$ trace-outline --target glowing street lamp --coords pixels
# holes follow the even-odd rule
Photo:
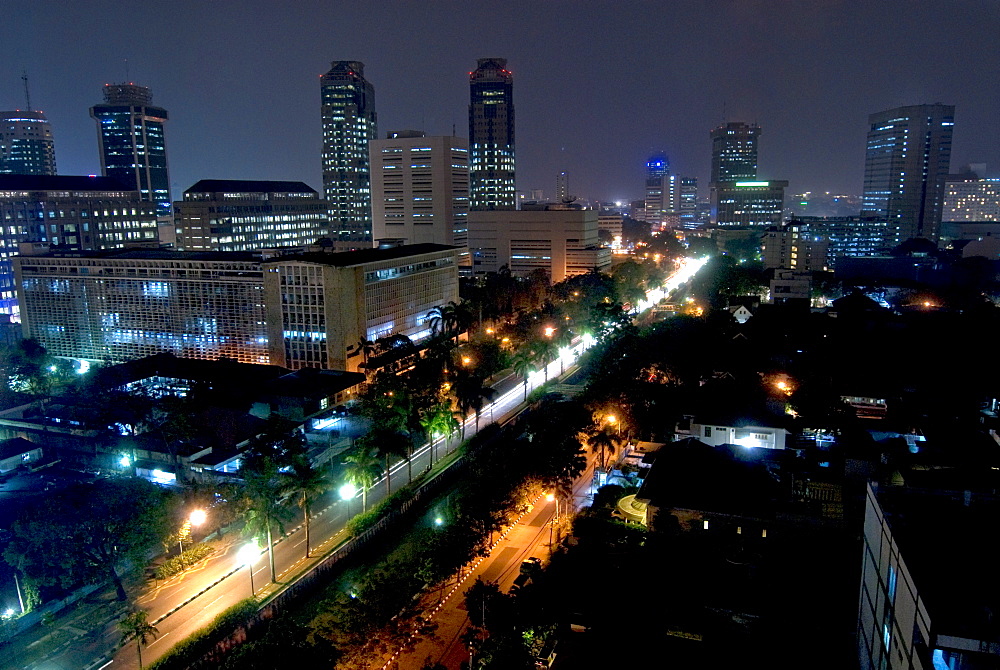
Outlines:
[[[261,551],[260,547],[254,541],[243,546],[238,552],[237,557],[239,565],[245,565],[248,567],[250,576],[251,596],[255,596],[255,589],[253,581],[253,563],[260,557]]]
[[[341,486],[338,490],[340,498],[347,503],[347,514],[350,518],[350,501],[356,497],[358,490],[356,486],[352,483],[348,482]]]
[[[467,367],[468,366],[472,363],[472,361],[471,357],[467,356],[462,356],[462,365]]]
[[[188,519],[192,526],[199,526],[205,523],[207,519],[207,514],[205,510],[201,509],[196,509],[191,512]]]
[[[549,338],[553,337],[555,330],[555,328],[551,326],[548,326],[544,328],[544,335]]]

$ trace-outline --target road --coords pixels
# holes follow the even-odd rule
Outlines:
[[[383,670],[421,670],[427,658],[452,670],[459,670],[462,662],[469,660],[469,651],[462,641],[462,636],[470,622],[464,603],[464,593],[479,577],[486,581],[495,581],[503,592],[508,592],[519,573],[521,562],[529,556],[536,556],[547,562],[550,552],[550,537],[557,544],[564,524],[552,525],[556,512],[556,502],[547,502],[540,495],[538,505],[530,512],[517,521],[493,547],[489,556],[475,564],[475,568],[456,585],[453,581],[444,589],[444,597],[448,598],[432,616],[432,621],[438,625],[435,635],[422,640],[411,650],[391,659],[383,666]],[[591,488],[596,460],[593,454],[588,454],[587,467],[574,484],[569,513],[572,515],[591,500]],[[426,611],[433,612],[436,607],[437,595],[429,594],[425,599]],[[560,508],[560,516],[565,522],[567,511]]]
[[[158,638],[143,649],[143,663],[147,664],[160,657],[172,646],[203,626],[224,610],[250,594],[250,570],[238,565],[236,554],[245,542],[234,537],[221,544],[219,551],[198,568],[144,590],[136,601],[159,630]],[[274,554],[278,583],[272,583],[266,551],[253,564],[254,593],[259,597],[267,597],[316,563],[321,557],[345,539],[345,526],[349,518],[361,511],[361,495],[350,501],[338,500],[332,492],[319,505],[311,520],[313,558],[305,559],[304,532],[300,523],[274,545]],[[118,635],[115,625],[121,608],[110,608],[103,621],[81,622],[80,634],[71,633],[71,643],[56,645],[44,660],[13,666],[35,670],[91,670],[113,664],[114,668],[138,668],[136,645],[128,645],[117,652],[109,664],[106,654],[116,646]],[[493,384],[499,395],[480,412],[480,428],[509,419],[523,408],[524,388],[519,378],[509,375]],[[540,369],[529,375],[527,393],[548,380],[557,378],[564,367],[568,371],[583,350],[594,343],[587,336],[571,350],[565,348],[544,370]],[[425,445],[413,455],[412,472],[419,473],[431,465],[431,457],[441,459],[459,446],[461,439],[456,436]],[[650,293],[650,299],[656,299],[692,276],[705,261],[690,261],[683,264],[668,280],[664,288]],[[392,491],[398,490],[407,484],[407,464],[401,461],[391,469]],[[385,497],[387,489],[384,476],[368,492],[368,505],[374,505]],[[475,415],[465,419],[466,438],[477,432]],[[28,645],[31,635],[21,635],[14,643]],[[37,656],[25,653],[24,658]]]

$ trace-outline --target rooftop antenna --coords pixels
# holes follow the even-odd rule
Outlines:
[[[723,123],[724,125],[727,121],[727,102],[725,99],[723,102]]]
[[[456,135],[456,125],[457,124],[453,123],[452,134],[453,137],[457,136]]]
[[[21,79],[23,83],[27,108],[26,111],[33,111],[30,98],[30,94],[27,73],[26,75],[26,70],[23,70]]]
[[[125,83],[130,83],[129,74],[129,70],[128,59],[126,58],[124,59],[125,71]]]

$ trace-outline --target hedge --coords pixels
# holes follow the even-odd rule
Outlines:
[[[219,641],[232,634],[239,626],[243,625],[256,614],[259,604],[258,600],[253,596],[239,602],[221,613],[208,625],[195,632],[176,644],[163,656],[147,666],[147,670],[181,670],[189,667],[208,653]]]
[[[214,548],[207,544],[201,543],[193,546],[189,549],[184,551],[179,555],[169,559],[155,569],[154,575],[156,579],[160,580],[167,579],[183,572],[215,552]]]

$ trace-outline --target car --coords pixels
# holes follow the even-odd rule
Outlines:
[[[540,568],[542,563],[540,558],[536,557],[530,557],[523,560],[520,567],[520,574],[525,575],[531,575],[537,572]]]

